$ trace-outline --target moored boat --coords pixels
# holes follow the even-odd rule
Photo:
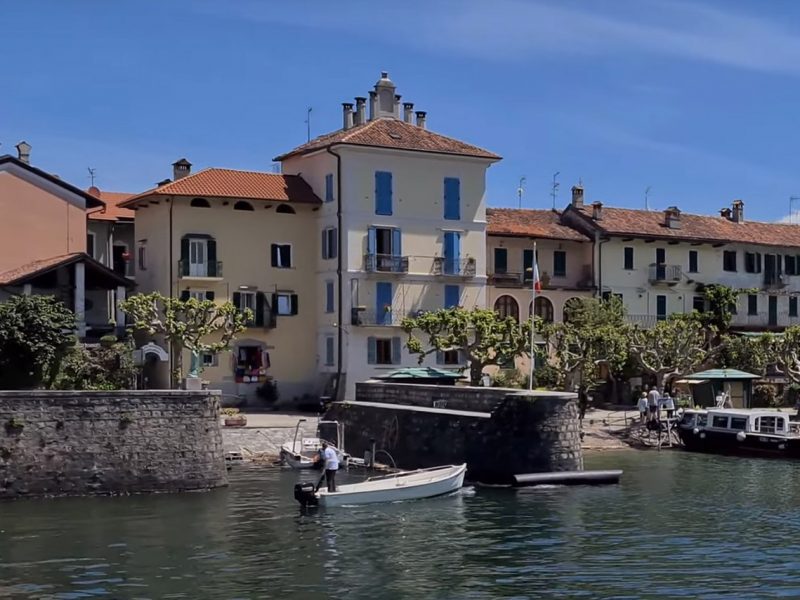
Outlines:
[[[299,470],[310,469],[321,469],[323,463],[318,460],[319,451],[324,442],[336,452],[341,467],[347,466],[350,456],[332,444],[318,437],[305,437],[298,440],[300,426],[307,419],[300,419],[297,424],[292,442],[282,445],[279,454],[280,461],[291,468]],[[337,431],[337,436],[341,441],[343,438],[343,426],[334,421],[321,421],[320,424],[336,425]]]
[[[677,428],[681,441],[688,450],[721,454],[764,456],[783,458],[800,458],[800,422],[791,420],[789,414],[775,410],[741,409],[710,409],[706,410],[685,410]]]
[[[402,471],[388,475],[373,477],[358,483],[337,485],[337,492],[328,492],[325,488],[315,492],[313,482],[295,484],[294,498],[304,506],[315,506],[334,507],[339,506],[421,499],[444,495],[454,492],[462,487],[466,470],[466,464],[435,467],[410,471]]]

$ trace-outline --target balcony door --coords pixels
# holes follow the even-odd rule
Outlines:
[[[666,260],[664,248],[656,248],[656,257],[655,261],[656,265],[656,279],[659,281],[664,281],[666,278],[666,268],[665,264]]]
[[[195,277],[203,277],[207,276],[207,244],[206,240],[196,239],[191,239],[189,242],[189,275]]]
[[[367,244],[368,246],[367,251],[374,262],[374,267],[376,271],[391,272],[400,271],[401,257],[401,230],[397,228],[375,227],[371,227],[368,232]]]
[[[777,303],[778,299],[777,296],[768,296],[768,325],[771,327],[776,327],[778,324],[778,314]]]
[[[776,254],[764,254],[764,278],[765,284],[770,285],[777,282],[777,273]]]

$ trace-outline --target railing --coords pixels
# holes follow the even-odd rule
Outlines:
[[[489,275],[489,284],[501,288],[505,287],[512,288],[518,288],[524,285],[522,273],[509,272],[503,273],[496,273],[498,272]],[[524,283],[531,283],[528,281]]]
[[[223,272],[222,268],[224,264],[220,261],[213,261],[200,264],[191,264],[187,261],[183,260],[178,260],[178,278],[221,278]]]
[[[368,272],[395,273],[407,273],[409,268],[409,260],[407,256],[399,256],[383,254],[366,254],[364,257],[364,270]]]
[[[770,327],[779,327],[800,324],[800,317],[796,316],[790,316],[788,311],[779,311],[773,314],[772,320],[768,311],[753,314],[749,314],[746,312],[742,312],[732,317],[731,324],[735,326]]]
[[[408,314],[397,307],[379,311],[375,310],[360,310],[354,307],[351,311],[351,324],[355,326],[399,326],[401,322]]]
[[[673,284],[678,283],[682,277],[682,269],[680,265],[657,264],[649,264],[649,275],[648,279],[651,284],[656,284],[660,283]]]
[[[664,319],[656,315],[626,314],[625,319],[629,324],[638,326],[643,329],[649,329],[654,327],[659,320],[664,320]]]
[[[787,283],[784,275],[780,274],[775,271],[768,271],[764,273],[764,286],[768,288],[777,288],[784,287]]]
[[[476,275],[476,262],[475,258],[456,259],[443,257],[434,257],[433,262],[433,275],[439,275],[461,277],[471,277]]]

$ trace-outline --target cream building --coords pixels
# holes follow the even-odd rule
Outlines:
[[[459,305],[469,308],[486,304],[486,233],[485,178],[488,167],[501,158],[484,149],[429,131],[426,125],[426,113],[413,110],[413,103],[402,103],[394,84],[385,72],[368,96],[355,98],[355,103],[343,103],[343,127],[278,157],[284,174],[301,174],[324,202],[316,215],[318,244],[315,254],[317,306],[317,351],[323,358],[320,368],[342,383],[340,396],[353,398],[355,383],[403,366],[417,365],[417,358],[405,350],[405,335],[398,325],[403,318],[421,311]],[[431,358],[425,364],[462,364],[457,352]]]
[[[310,232],[315,230],[321,201],[303,179],[297,176],[212,168],[191,174],[191,164],[184,159],[174,163],[174,178],[121,204],[135,211],[136,279],[140,293],[155,291],[176,297],[228,301],[253,311],[255,318],[238,338],[231,352],[202,356],[202,378],[225,393],[251,399],[266,380],[276,380],[283,401],[320,391],[317,376],[321,363],[316,351],[317,285],[317,245],[309,242]],[[144,364],[148,387],[168,387],[170,365],[153,357]],[[187,368],[191,359],[186,352],[182,360]]]

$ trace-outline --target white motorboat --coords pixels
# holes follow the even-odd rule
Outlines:
[[[337,492],[328,492],[325,488],[315,492],[314,484],[310,482],[296,484],[294,493],[297,500],[304,506],[319,506],[330,507],[429,498],[454,492],[462,487],[466,470],[466,464],[442,466],[411,471],[402,471],[388,475],[373,477],[358,483],[337,485]]]
[[[333,448],[338,457],[340,465],[346,466],[348,462],[349,456],[330,443],[318,437],[305,437],[297,440],[301,423],[305,422],[305,419],[300,419],[297,424],[293,441],[281,446],[279,457],[281,461],[293,469],[303,470],[304,469],[321,469],[322,463],[317,460],[322,443],[327,443],[329,447]],[[338,431],[341,426],[336,422],[331,422],[323,421],[322,424],[335,424]],[[339,433],[340,439],[343,434]]]

